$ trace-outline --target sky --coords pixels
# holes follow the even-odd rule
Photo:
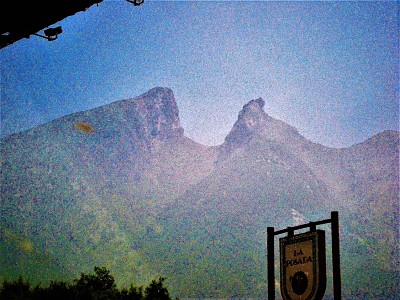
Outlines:
[[[220,145],[237,119],[239,112],[248,101],[261,97],[265,100],[266,113],[297,128],[302,135],[314,142],[337,148],[346,147],[359,143],[384,130],[399,129],[399,4],[395,2],[293,1],[146,1],[139,8],[123,0],[106,0],[53,25],[62,27],[63,31],[57,40],[51,42],[36,36],[21,40],[0,50],[1,92],[1,136],[34,127],[62,116],[104,105],[116,101],[136,97],[156,86],[168,87],[173,90],[180,112],[181,124],[189,138],[206,145]]]

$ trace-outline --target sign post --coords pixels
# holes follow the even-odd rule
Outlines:
[[[274,227],[267,228],[268,289],[268,300],[275,299],[274,240],[275,235],[287,233],[286,237],[280,239],[280,271],[281,293],[284,300],[317,300],[322,299],[326,288],[326,271],[325,232],[322,230],[317,230],[315,226],[323,224],[331,223],[332,230],[332,260],[333,276],[334,300],[341,299],[340,258],[338,212],[332,211],[330,219],[309,223],[277,231],[274,231]],[[295,235],[293,231],[305,228],[310,228],[309,232]]]

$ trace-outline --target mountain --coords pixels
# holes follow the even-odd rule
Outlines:
[[[154,88],[143,95],[86,111],[68,115],[43,125],[1,139],[1,251],[0,278],[14,278],[22,274],[33,281],[76,278],[80,271],[90,272],[94,265],[108,267],[121,285],[144,285],[158,276],[167,276],[169,288],[173,294],[182,298],[266,298],[266,230],[269,225],[281,229],[303,222],[329,218],[331,210],[338,210],[341,224],[342,276],[344,298],[356,299],[393,299],[398,293],[398,252],[399,131],[385,131],[349,148],[333,149],[307,140],[293,127],[268,115],[264,110],[265,101],[261,98],[248,102],[239,113],[238,119],[222,145],[213,147],[204,146],[186,137],[180,124],[178,108],[172,91],[168,88]],[[330,247],[329,226],[325,226],[327,233],[328,260]],[[333,294],[328,280],[327,299]],[[331,275],[328,261],[328,279]]]

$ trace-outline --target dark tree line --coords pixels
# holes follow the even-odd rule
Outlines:
[[[123,288],[119,290],[116,285],[114,278],[106,268],[102,267],[94,267],[94,274],[88,274],[82,273],[78,279],[74,279],[72,283],[60,281],[50,281],[49,285],[45,287],[39,285],[32,287],[29,281],[25,281],[21,276],[14,281],[4,280],[0,288],[0,300],[43,300],[47,299],[64,300],[156,300],[171,300],[168,290],[162,285],[166,278],[161,277],[157,280],[152,280],[150,284],[146,287],[135,287],[131,284],[129,288]]]

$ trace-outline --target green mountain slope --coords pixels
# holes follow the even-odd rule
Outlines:
[[[332,210],[339,210],[341,229],[343,294],[348,299],[391,299],[398,294],[398,245],[399,137],[396,131],[383,132],[360,144],[344,149],[332,149],[310,142],[299,134],[296,129],[267,115],[263,110],[263,99],[254,100],[245,105],[224,144],[217,147],[205,147],[185,137],[179,123],[178,111],[171,89],[156,88],[136,98],[119,101],[103,107],[70,115],[27,131],[1,139],[1,252],[0,278],[14,279],[22,275],[33,281],[76,278],[80,272],[90,272],[95,265],[107,267],[115,276],[118,285],[143,285],[160,276],[167,276],[171,295],[192,298],[265,298],[267,293],[266,230],[269,225],[279,228],[329,217]],[[330,247],[329,227],[325,226],[328,251]],[[328,281],[327,299],[332,295],[331,285]],[[328,280],[332,271],[328,266]]]

